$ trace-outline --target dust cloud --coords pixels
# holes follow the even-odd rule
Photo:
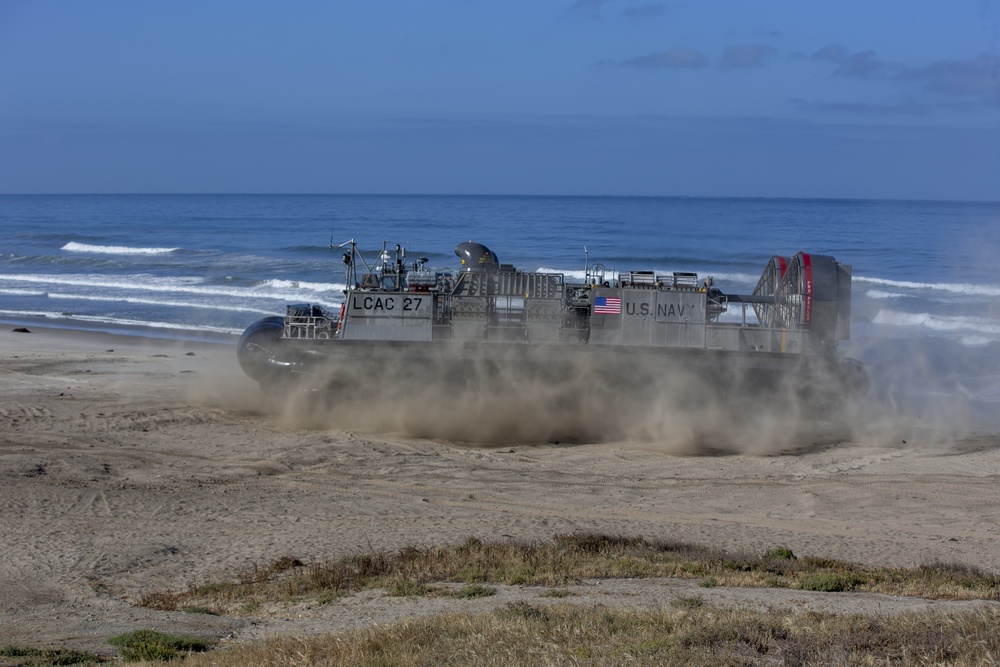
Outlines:
[[[941,452],[980,432],[995,432],[1000,426],[996,405],[983,398],[989,384],[1000,378],[989,366],[996,366],[996,350],[969,348],[949,339],[935,337],[903,338],[884,335],[852,343],[849,353],[863,359],[873,383],[857,416],[856,438],[884,446],[915,448]]]
[[[850,341],[843,350],[865,364],[843,363],[831,358],[689,350],[647,351],[616,347],[433,344],[394,343],[376,346],[330,345],[301,366],[308,372],[274,377],[258,386],[227,358],[228,368],[211,370],[213,381],[200,389],[200,401],[274,416],[293,427],[387,433],[489,447],[545,443],[619,443],[691,455],[746,453],[763,455],[801,453],[837,443],[943,451],[976,433],[1000,429],[997,405],[981,399],[993,385],[1000,387],[1000,357],[993,348],[970,348],[942,338],[895,338],[883,331]]]
[[[349,351],[290,380],[264,382],[260,393],[246,392],[255,385],[248,377],[236,378],[232,394],[216,390],[216,397],[243,409],[268,411],[293,427],[386,433],[488,447],[549,443],[618,443],[686,455],[747,453],[763,455],[806,451],[848,440],[856,435],[864,408],[858,383],[863,376],[844,372],[842,365],[810,360],[768,369],[750,366],[738,356],[646,354],[635,350],[600,351],[518,346],[483,346],[472,349],[459,345],[436,347],[385,346],[376,354]]]

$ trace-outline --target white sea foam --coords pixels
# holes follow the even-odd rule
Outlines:
[[[853,280],[857,282],[904,289],[934,291],[943,291],[951,293],[975,296],[1000,296],[1000,286],[994,285],[957,283],[926,283],[907,281],[901,281],[860,276],[854,276]]]
[[[585,270],[563,270],[551,268],[539,267],[536,272],[546,273],[563,274],[566,279],[578,282],[582,282],[586,277]]]
[[[179,308],[198,308],[218,311],[255,313],[269,315],[275,314],[275,309],[263,309],[252,306],[236,306],[214,301],[210,302],[176,301],[171,300],[128,297],[100,296],[50,292],[47,296],[52,299],[123,303],[129,303],[139,305],[150,305]]]
[[[69,252],[123,255],[157,255],[173,253],[181,249],[178,247],[172,247],[168,248],[160,247],[142,247],[110,246],[86,244],[75,242],[68,242],[60,249]]]
[[[271,288],[277,290],[289,291],[294,290],[300,290],[316,292],[343,292],[347,285],[332,283],[323,283],[277,279],[270,279],[262,282],[257,286]]]
[[[911,298],[911,295],[872,289],[867,291],[865,294],[868,298],[876,300],[885,300],[901,298]]]
[[[5,295],[16,296],[39,297],[44,297],[48,296],[48,293],[44,291],[19,289],[4,289],[0,288],[0,294]]]
[[[205,325],[195,325],[179,323],[139,320],[99,316],[91,316],[39,311],[0,310],[0,317],[25,317],[68,320],[84,322],[95,324],[105,324],[123,328],[145,328],[228,334],[238,335],[243,333],[243,329]]]
[[[206,332],[238,335],[243,333],[243,329],[205,325],[196,325],[168,322],[162,322],[98,316],[72,316],[71,319],[94,323],[109,324],[122,327],[131,328],[137,327],[141,328],[168,329],[187,331]]]
[[[282,280],[267,280],[250,287],[205,285],[201,279],[196,277],[178,277],[170,278],[147,275],[136,275],[112,277],[104,275],[73,275],[39,274],[32,275],[0,274],[0,282],[41,284],[55,286],[66,286],[139,292],[171,293],[242,298],[269,298],[281,300],[312,300],[320,293],[327,293],[339,303],[339,298],[344,288],[343,284],[300,282]]]
[[[961,340],[962,345],[973,347],[981,347],[995,342],[995,340],[985,336],[977,335],[968,335],[962,337]]]
[[[43,311],[17,310],[0,310],[0,316],[19,317],[37,317],[46,318],[65,317],[58,313]]]
[[[967,332],[981,336],[987,335],[1000,336],[1000,322],[983,318],[968,316],[940,316],[927,313],[906,313],[888,310],[880,310],[872,320],[873,324],[884,325],[923,328],[939,332]]]

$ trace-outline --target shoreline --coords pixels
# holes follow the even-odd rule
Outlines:
[[[241,334],[216,332],[204,330],[168,327],[145,326],[138,324],[130,325],[88,321],[67,317],[31,316],[14,317],[0,314],[0,329],[8,327],[21,327],[60,331],[100,333],[112,336],[124,336],[171,341],[182,341],[227,344],[235,344]]]

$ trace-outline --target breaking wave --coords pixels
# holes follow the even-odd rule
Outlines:
[[[262,287],[285,291],[294,290],[301,290],[315,292],[334,292],[341,293],[347,285],[334,283],[325,283],[279,279],[270,279],[258,283],[257,287]]]
[[[253,313],[267,315],[274,315],[274,309],[264,309],[251,306],[233,305],[211,301],[202,303],[191,301],[181,301],[165,299],[156,299],[136,297],[108,296],[97,296],[51,292],[47,294],[48,298],[69,301],[87,301],[125,303],[140,305],[160,306],[174,308],[197,308],[238,313]]]
[[[160,255],[173,253],[182,249],[179,247],[164,248],[160,247],[139,247],[117,246],[94,245],[75,242],[68,242],[60,249],[69,252],[121,255]]]
[[[345,285],[332,283],[301,282],[277,279],[261,281],[251,286],[225,286],[207,285],[199,277],[177,277],[171,278],[142,275],[111,277],[99,274],[89,275],[72,275],[40,274],[30,275],[0,274],[0,281],[8,281],[12,283],[27,283],[51,286],[70,286],[119,290],[134,292],[139,291],[162,293],[183,293],[209,296],[270,298],[279,299],[301,299],[321,293],[331,293],[336,295],[338,305]]]
[[[854,275],[853,280],[857,282],[902,289],[936,291],[941,291],[958,294],[974,296],[1000,296],[1000,286],[979,284],[953,283],[927,283],[874,278]]]
[[[865,294],[868,298],[875,300],[885,300],[905,298],[912,298],[914,295],[872,289],[867,291]]]
[[[94,316],[38,311],[16,310],[0,310],[0,317],[27,317],[81,322],[89,324],[106,325],[112,326],[116,329],[127,330],[157,329],[234,335],[238,335],[243,332],[243,328],[237,328],[209,325],[198,325],[183,323],[140,320],[105,316]]]
[[[985,340],[984,335],[1000,336],[1000,322],[983,318],[971,316],[941,316],[928,313],[906,313],[888,310],[880,310],[872,320],[873,324],[923,328],[938,332],[965,332],[978,335],[978,337],[967,337],[969,341],[983,341],[990,342],[996,338]]]

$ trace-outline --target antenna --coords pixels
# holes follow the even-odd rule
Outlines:
[[[332,253],[333,248],[342,249],[346,247],[350,248],[349,252],[343,254],[343,260],[346,267],[346,290],[350,290],[355,283],[356,277],[355,259],[357,256],[355,239],[352,239],[336,246],[333,245],[333,241],[331,236],[330,248]],[[363,257],[360,258],[364,261]]]

